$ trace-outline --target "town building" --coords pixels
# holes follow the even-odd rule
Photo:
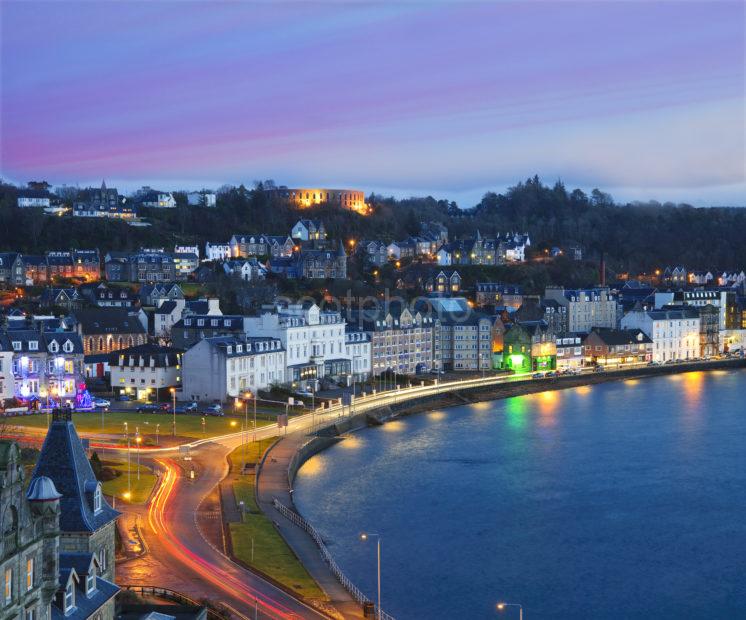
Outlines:
[[[269,262],[269,271],[282,275],[290,279],[347,279],[347,256],[343,245],[340,241],[337,251],[330,249],[322,249],[302,248],[291,257],[272,257]]]
[[[19,190],[17,197],[17,206],[20,208],[49,208],[51,205],[51,196],[47,191],[27,189],[25,190]]]
[[[4,252],[0,254],[0,283],[5,283],[13,285],[25,285],[26,277],[25,267],[22,255],[16,252]]]
[[[81,191],[73,205],[73,216],[80,217],[105,217],[123,219],[133,219],[138,215],[135,206],[127,202],[125,198],[120,196],[115,188],[107,188],[104,181],[100,189],[94,188],[89,188]]]
[[[97,284],[84,284],[79,287],[79,293],[91,304],[99,307],[132,308],[138,304],[138,298],[131,289],[127,288],[112,287],[107,284],[102,282]]]
[[[198,206],[211,208],[216,207],[216,193],[209,191],[203,190],[199,192],[187,192],[187,202],[189,206]]]
[[[582,368],[584,363],[583,338],[581,334],[567,332],[555,333],[556,345],[556,369],[561,372],[570,371],[576,371]]]
[[[327,235],[323,222],[316,220],[301,219],[292,227],[290,235],[292,239],[297,239],[301,241],[320,240],[326,239]]]
[[[174,253],[173,258],[175,275],[177,280],[185,280],[196,271],[200,263],[198,255],[194,253],[191,252],[187,253]]]
[[[476,285],[475,298],[475,303],[477,307],[491,306],[498,307],[502,306],[517,309],[523,304],[523,291],[520,286],[493,282],[478,282]]]
[[[710,357],[718,355],[720,351],[720,310],[711,304],[706,305],[698,308],[700,320],[700,357]]]
[[[83,346],[78,334],[67,331],[47,331],[43,329],[12,329],[5,333],[13,352],[12,365],[6,372],[12,372],[14,396],[26,402],[66,402],[75,404],[79,386],[83,381]]]
[[[139,314],[131,312],[123,308],[98,308],[80,310],[73,313],[76,324],[76,329],[83,342],[85,356],[103,354],[122,349],[145,344],[147,340],[147,333],[146,326]]]
[[[374,377],[386,372],[395,372],[399,374],[414,375],[440,368],[439,361],[435,354],[436,324],[431,316],[409,308],[405,304],[391,303],[380,309],[362,310],[352,315],[348,327],[349,333],[366,333],[370,342],[371,371]]]
[[[359,252],[366,256],[372,264],[379,267],[387,263],[389,258],[388,248],[386,242],[373,240],[371,241],[362,241],[357,247]]]
[[[607,287],[599,287],[587,289],[565,289],[561,287],[546,287],[544,296],[546,300],[553,300],[566,309],[567,323],[564,331],[579,332],[588,332],[595,327],[617,328],[619,320],[619,307],[618,302]]]
[[[665,309],[648,311],[636,309],[626,314],[621,321],[622,329],[641,329],[653,342],[653,361],[661,363],[678,360],[694,359],[700,356],[700,319],[698,310],[694,308],[684,307],[680,309]]]
[[[183,350],[174,348],[150,344],[146,344],[123,349],[109,355],[110,381],[112,390],[118,393],[133,394],[139,399],[154,395],[156,400],[168,395],[168,389],[181,387],[181,370]]]
[[[323,311],[315,304],[298,304],[278,305],[264,311],[258,316],[246,318],[246,328],[248,333],[258,336],[280,339],[286,352],[287,366],[286,382],[302,386],[315,385],[317,380],[325,378],[336,381],[346,380],[350,374],[350,360],[346,355],[345,330],[347,324],[339,311]]]
[[[130,281],[146,283],[157,282],[172,282],[176,280],[177,276],[174,258],[162,248],[142,248],[141,250],[130,257]]]
[[[286,361],[285,350],[279,338],[267,337],[256,337],[218,336],[204,338],[188,349],[183,356],[183,386],[182,393],[192,400],[224,402],[231,399],[243,396],[247,392],[254,394],[275,384],[285,383],[286,374]]]
[[[371,338],[369,334],[363,331],[350,329],[348,325],[345,331],[345,355],[351,362],[351,370],[353,381],[361,382],[366,380],[372,375],[372,355]]]
[[[230,243],[216,243],[206,242],[205,247],[205,261],[219,261],[227,259],[232,256]]]
[[[290,188],[283,186],[265,190],[270,196],[289,202],[299,208],[306,208],[318,205],[336,206],[363,214],[367,213],[368,209],[363,191],[350,189],[301,188]]]
[[[641,329],[627,329],[595,328],[583,339],[584,360],[585,365],[592,366],[615,367],[631,364],[644,364],[653,361],[653,340]]]
[[[172,194],[172,193],[159,190],[155,190],[146,186],[137,192],[136,199],[143,207],[156,208],[176,208],[176,202]]]
[[[249,318],[238,315],[190,314],[175,322],[171,328],[171,339],[174,347],[187,350],[202,339],[223,336],[245,337],[248,332],[247,323]]]
[[[515,322],[507,326],[503,338],[503,367],[517,373],[555,370],[557,366],[557,347],[556,336],[546,323],[542,321],[526,321],[522,323]]]

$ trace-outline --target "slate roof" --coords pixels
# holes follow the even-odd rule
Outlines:
[[[62,494],[60,501],[60,529],[64,532],[94,532],[118,517],[120,513],[113,509],[102,495],[101,502],[102,506],[98,513],[93,512],[93,492],[98,484],[79,437],[72,421],[55,415],[51,423],[31,478],[46,476],[52,480],[58,492]]]
[[[130,315],[126,308],[102,308],[100,309],[90,309],[78,310],[73,313],[75,318],[78,322],[84,334],[116,334],[123,333],[127,334],[136,333],[145,333],[145,329],[142,324],[136,316]]]
[[[159,314],[170,315],[176,308],[176,301],[171,300],[163,302],[155,311],[155,314]]]
[[[140,367],[141,358],[145,366],[150,367],[164,368],[175,367],[180,364],[180,356],[184,351],[181,349],[151,344],[145,344],[115,351],[109,355],[109,363],[111,366],[134,367]],[[153,361],[152,367],[151,360]]]
[[[592,329],[592,333],[594,333],[607,345],[621,345],[644,344],[652,344],[653,341],[641,330],[635,329],[621,330],[623,329],[601,328],[597,327]]]

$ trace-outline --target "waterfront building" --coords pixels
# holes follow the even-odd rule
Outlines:
[[[621,325],[623,329],[641,329],[653,342],[653,361],[661,363],[674,360],[684,360],[697,358],[700,354],[700,319],[698,311],[694,308],[684,307],[680,309],[665,309],[648,311],[636,309],[628,313],[622,318]]]
[[[700,357],[711,357],[717,355],[720,351],[720,344],[719,340],[720,332],[720,312],[713,304],[708,304],[698,308],[700,321],[700,338],[699,342],[700,348]]]
[[[555,333],[556,345],[556,367],[557,371],[572,371],[581,369],[584,364],[583,338],[581,334],[568,332]]]
[[[204,338],[186,351],[183,356],[182,393],[192,400],[213,401],[224,402],[230,398],[242,397],[248,390],[257,395],[257,391],[267,389],[273,385],[285,383],[286,374],[286,359],[285,350],[279,338],[267,337],[256,337],[218,336]]]
[[[626,329],[594,328],[583,340],[584,357],[586,365],[617,366],[628,364],[639,364],[652,362],[653,356],[653,341],[640,329]]]
[[[599,287],[588,289],[565,289],[561,287],[546,287],[544,296],[546,300],[553,300],[566,309],[567,322],[564,330],[572,332],[589,332],[595,327],[601,327],[614,328],[618,327],[620,313],[617,298],[610,293],[609,287]]]
[[[253,336],[260,336],[280,339],[286,352],[287,370],[284,382],[301,386],[314,385],[318,379],[326,378],[336,381],[346,381],[350,374],[351,366],[350,359],[347,355],[345,336],[346,323],[340,312],[323,310],[313,303],[278,305],[264,311],[258,316],[246,317],[246,331]]]
[[[350,317],[350,329],[364,332],[369,337],[371,353],[371,370],[374,377],[390,370],[400,374],[412,375],[429,371],[440,367],[435,354],[435,345],[437,324],[431,315],[412,310],[400,303],[391,303],[378,310],[362,310]]]
[[[514,322],[506,326],[503,338],[503,367],[516,372],[551,371],[556,369],[557,359],[557,350],[556,335],[545,322],[535,321]]]
[[[369,334],[361,330],[350,329],[348,324],[345,330],[345,352],[346,356],[351,362],[351,372],[354,380],[359,382],[367,380],[372,375],[372,353],[371,338]]]

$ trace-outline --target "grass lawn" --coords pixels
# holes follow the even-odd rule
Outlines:
[[[77,431],[85,435],[110,434],[124,434],[124,422],[128,422],[129,431],[133,436],[137,428],[145,438],[147,444],[155,444],[156,425],[160,424],[159,435],[164,436],[171,435],[172,419],[171,414],[145,414],[131,411],[126,413],[120,412],[104,412],[104,424],[102,430],[102,417],[100,412],[73,413],[73,418]],[[203,436],[201,418],[204,416],[179,414],[176,417],[176,432],[178,436],[194,438],[210,437],[240,431],[242,421],[235,418],[227,417],[205,416],[205,432]],[[8,420],[9,425],[20,429],[27,428],[47,429],[47,414],[34,414],[25,416],[19,416]],[[265,420],[256,420],[259,427],[272,423]]]
[[[229,524],[234,555],[243,562],[260,570],[306,598],[326,599],[323,592],[301,564],[270,521],[258,508],[255,498],[255,475],[241,475],[238,470],[244,461],[258,463],[267,448],[274,443],[275,438],[268,438],[248,444],[248,455],[244,456],[245,447],[238,447],[229,454],[234,495],[237,502],[243,501],[247,512],[243,516],[243,522]],[[254,545],[254,554],[252,562],[252,536]]]
[[[234,555],[245,563],[258,569],[305,597],[325,600],[326,596],[295,556],[270,521],[263,514],[245,514],[243,523],[230,523],[230,531]],[[254,544],[254,562],[251,561],[252,536]]]
[[[128,500],[126,496],[128,489],[127,462],[109,460],[103,461],[105,466],[120,472],[119,476],[111,480],[102,483],[102,489],[105,494],[115,496],[118,501],[124,501],[130,503],[144,503],[148,498],[158,478],[148,468],[141,464],[140,469],[140,480],[137,479],[137,467],[136,458],[133,454],[130,465],[130,478],[131,496]]]

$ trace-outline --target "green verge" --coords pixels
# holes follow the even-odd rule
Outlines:
[[[124,423],[127,422],[131,437],[138,428],[148,445],[155,444],[156,425],[160,425],[159,432],[161,438],[171,435],[173,418],[171,414],[148,414],[132,412],[104,412],[103,427],[101,412],[74,413],[73,418],[77,431],[81,434],[94,437],[98,435],[120,435],[124,438]],[[177,414],[176,419],[176,434],[181,437],[196,438],[211,437],[240,432],[243,420],[227,416],[223,417]],[[47,429],[47,415],[42,413],[8,418],[8,426],[21,430],[25,428]],[[257,428],[273,423],[267,420],[257,420]],[[202,428],[201,417],[205,417],[205,434]]]
[[[255,498],[255,478],[253,474],[244,476],[239,474],[239,468],[243,462],[258,462],[266,449],[274,442],[276,438],[266,438],[248,445],[248,458],[244,453],[245,447],[238,447],[228,455],[234,494],[237,503],[243,500],[246,512],[242,517],[242,522],[229,524],[233,554],[242,562],[268,575],[300,595],[310,599],[327,600],[327,597],[300,562],[271,522],[258,508]],[[252,537],[254,550],[252,562]]]
[[[104,466],[115,470],[121,474],[114,479],[101,483],[104,494],[116,497],[117,501],[121,501],[133,504],[142,504],[147,501],[157,481],[157,477],[145,465],[141,464],[139,481],[137,475],[137,463],[133,460],[130,464],[130,482],[128,486],[127,463],[105,459]],[[131,489],[131,498],[127,498],[128,489]]]

